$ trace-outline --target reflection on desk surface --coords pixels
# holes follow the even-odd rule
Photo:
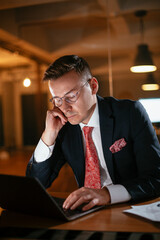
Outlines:
[[[43,229],[35,228],[37,229],[29,228],[13,228],[10,227],[6,228],[0,228],[0,239],[5,239],[5,238],[9,239],[13,239],[14,237],[14,240],[19,239],[33,239],[31,240],[38,239],[42,239],[63,240],[159,240],[160,238],[160,233],[145,233],[119,232],[112,232],[92,231],[84,231],[62,230],[55,230],[47,229],[41,228]]]

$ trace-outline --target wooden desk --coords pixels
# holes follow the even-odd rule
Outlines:
[[[135,232],[156,233],[160,233],[160,223],[153,222],[140,217],[125,213],[122,211],[131,207],[128,203],[123,203],[121,204],[113,205],[101,210],[78,219],[70,222],[63,222],[59,220],[42,218],[34,216],[25,215],[18,213],[9,212],[9,211],[0,210],[0,227],[16,227],[52,229],[67,230],[77,230],[96,231],[119,232]],[[64,197],[67,194],[59,193],[55,193],[54,196]],[[145,202],[144,204],[155,202],[160,200],[158,197],[157,199],[150,201]]]

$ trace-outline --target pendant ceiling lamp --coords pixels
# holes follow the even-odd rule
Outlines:
[[[154,64],[147,44],[142,44],[144,43],[138,45],[138,47],[137,54],[135,59],[134,64],[130,69],[131,72],[138,73],[152,72],[157,70],[157,68]],[[143,42],[144,31],[143,22],[143,18],[146,14],[147,12],[144,10],[140,10],[142,11],[137,11],[135,12],[135,16],[139,18],[140,20],[141,33],[142,41]]]
[[[160,86],[159,88],[159,85],[155,80],[153,73],[148,73],[146,81],[141,87],[143,91],[152,91],[159,90]]]

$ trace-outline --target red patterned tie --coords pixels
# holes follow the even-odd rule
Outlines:
[[[91,135],[93,128],[94,127],[83,127],[84,134],[86,142],[86,149],[85,166],[85,181],[84,186],[90,188],[99,189],[101,188],[100,173],[99,162],[95,146],[93,141]]]

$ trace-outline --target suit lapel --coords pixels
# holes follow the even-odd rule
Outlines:
[[[113,135],[114,120],[112,116],[112,111],[111,109],[108,101],[103,99],[103,98],[98,97],[99,112],[100,126],[101,137],[102,141],[102,145],[104,156],[107,166],[109,173],[114,184],[115,180],[113,164],[112,154],[109,148],[112,145]]]
[[[81,187],[84,185],[85,169],[85,161],[83,145],[81,130],[79,125],[70,125],[65,136],[64,147],[65,145],[65,151],[67,155],[68,162],[72,168],[76,177],[77,182],[78,180],[79,187]]]

